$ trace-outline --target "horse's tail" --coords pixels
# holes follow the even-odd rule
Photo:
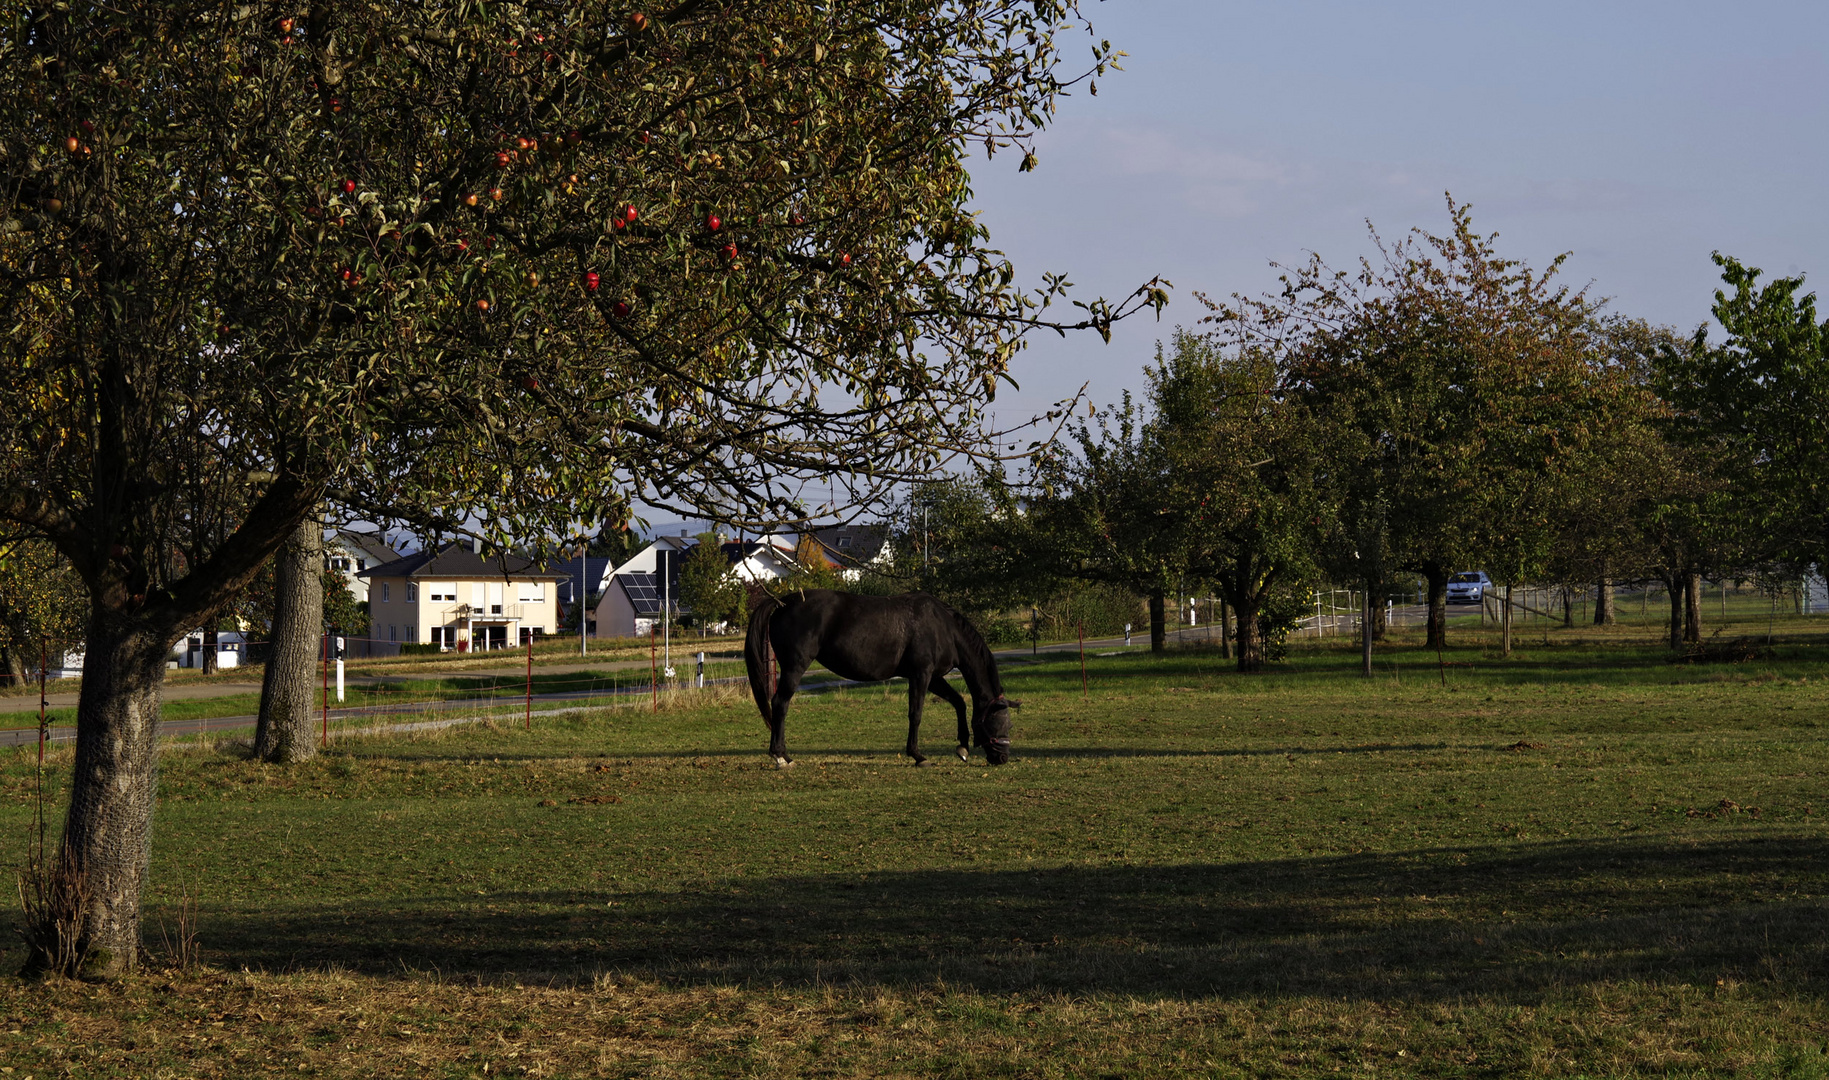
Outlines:
[[[765,723],[772,724],[771,705],[772,688],[769,684],[769,619],[780,604],[773,597],[762,600],[751,614],[748,626],[744,652],[747,674],[751,690]]]

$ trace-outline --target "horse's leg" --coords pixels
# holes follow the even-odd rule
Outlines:
[[[916,677],[909,678],[909,730],[905,752],[914,759],[916,765],[922,765],[926,759],[919,751],[917,741],[925,699],[931,682],[930,677]]]
[[[792,759],[788,757],[785,744],[785,722],[790,702],[804,674],[805,666],[796,665],[792,667],[784,666],[779,671],[776,689],[771,702],[770,730],[771,734],[770,753],[779,769],[792,765]]]
[[[957,713],[957,732],[958,744],[956,752],[962,761],[969,759],[971,740],[967,717],[967,707],[964,699],[945,679],[943,675],[936,674],[931,681],[930,688],[931,692],[952,705]]]

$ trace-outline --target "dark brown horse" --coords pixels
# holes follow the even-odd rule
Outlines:
[[[963,617],[927,593],[911,593],[893,597],[860,596],[829,590],[805,590],[762,602],[750,618],[744,655],[752,692],[771,733],[770,752],[779,767],[789,766],[784,734],[787,708],[808,667],[816,660],[843,678],[867,682],[899,677],[909,680],[909,729],[905,751],[919,765],[925,761],[916,740],[926,697],[931,692],[952,704],[957,714],[957,755],[966,761],[972,745],[982,746],[991,765],[1007,762],[1012,709],[1021,703],[1005,698],[994,657],[978,631]],[[969,728],[964,699],[944,678],[956,666],[973,698]],[[768,669],[769,647],[779,661],[779,675],[771,694]]]

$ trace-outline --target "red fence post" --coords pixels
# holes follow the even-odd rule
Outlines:
[[[525,722],[526,730],[531,731],[531,704],[533,649],[533,633],[527,632],[527,664],[526,687],[526,715]]]
[[[41,697],[40,708],[40,719],[38,737],[38,763],[41,767],[44,761],[45,745],[48,737],[46,684],[48,664],[48,640],[43,646],[41,659],[40,682]]]

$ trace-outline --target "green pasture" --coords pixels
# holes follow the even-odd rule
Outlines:
[[[1090,657],[1086,695],[1073,654],[1005,665],[1010,694],[1024,699],[1010,766],[955,761],[950,708],[930,700],[921,769],[900,756],[906,691],[898,684],[803,696],[788,723],[794,768],[773,769],[755,707],[733,689],[648,710],[598,710],[535,723],[344,738],[316,762],[288,770],[253,764],[233,741],[167,751],[151,873],[148,972],[117,986],[0,982],[0,1059],[18,1075],[737,1076],[1829,1076],[1829,789],[1829,653],[1811,620],[1790,620],[1765,658],[1743,665],[1672,665],[1650,627],[1521,635],[1509,660],[1465,624],[1446,655],[1385,646],[1369,681],[1348,638],[1300,639],[1277,671],[1243,677],[1210,650]],[[0,754],[0,853],[21,864],[37,782],[29,749]],[[188,897],[202,964],[165,969]],[[57,747],[46,776],[57,806],[71,758]]]

